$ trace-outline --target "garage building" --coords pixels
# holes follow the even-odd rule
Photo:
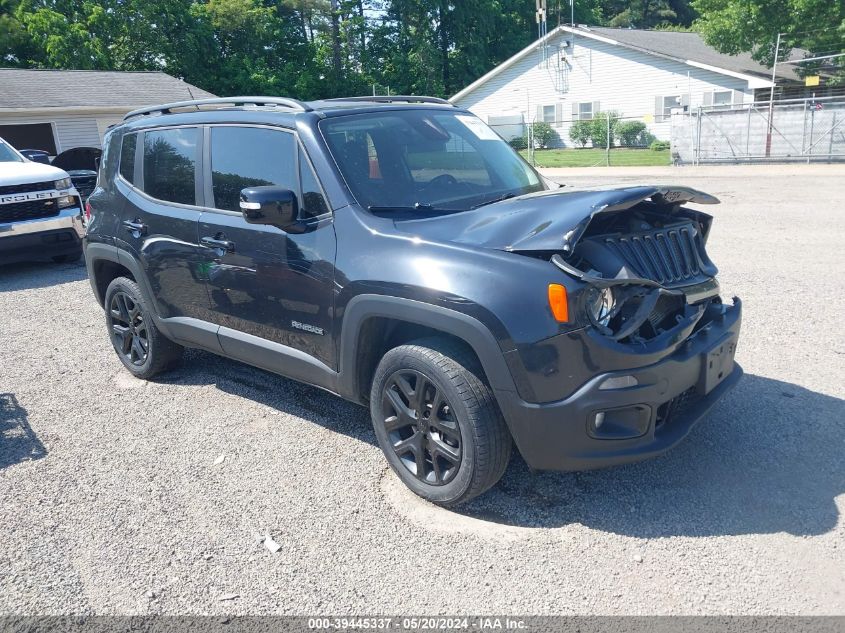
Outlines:
[[[211,93],[162,72],[131,72],[64,70],[36,70],[0,68],[0,136],[19,149],[42,149],[52,156],[75,147],[101,147],[103,135],[109,126],[120,121],[128,111],[150,105],[170,102],[213,97]]]

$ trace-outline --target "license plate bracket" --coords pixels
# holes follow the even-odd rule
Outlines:
[[[698,391],[705,395],[709,393],[732,373],[734,366],[734,359],[736,348],[736,335],[728,334],[701,356],[703,365],[698,387]]]

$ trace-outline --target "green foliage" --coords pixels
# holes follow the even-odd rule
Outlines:
[[[550,124],[543,122],[536,122],[532,124],[532,135],[535,148],[547,148],[560,139],[556,131],[552,128]]]
[[[643,145],[641,141],[641,135],[645,132],[647,128],[646,124],[641,121],[635,120],[618,122],[614,128],[614,135],[618,138],[621,145],[629,147]]]
[[[569,139],[583,147],[585,147],[592,135],[592,121],[586,120],[576,120],[570,125],[569,134]]]
[[[594,114],[594,118],[590,122],[590,137],[593,147],[603,148],[608,146],[608,140],[610,148],[614,146],[614,131],[620,115],[615,111],[609,111],[607,112],[599,112]],[[610,131],[610,138],[608,139],[608,128]]]
[[[659,140],[655,139],[649,144],[649,149],[656,152],[670,150],[670,142],[668,141]]]
[[[769,66],[773,64],[776,34],[782,33],[780,59],[784,61],[792,48],[802,48],[820,54],[845,53],[845,3],[841,1],[819,0],[692,0],[692,4],[701,16],[694,24],[708,43],[723,53],[732,54],[750,52],[755,59]],[[845,83],[845,57],[828,61],[828,70],[838,76],[838,83]],[[801,71],[812,75],[820,66],[810,63],[801,65]]]
[[[535,3],[523,0],[329,0],[0,0],[0,64],[22,67],[121,70],[161,70],[220,95],[256,93],[311,98],[372,93],[375,84],[379,92],[429,94],[449,97],[536,39]],[[575,19],[578,23],[601,24],[615,21],[640,27],[664,23],[687,25],[692,18],[687,0],[638,0],[635,7],[625,0],[575,0]],[[549,3],[548,28],[570,20],[568,3]]]
[[[513,148],[517,150],[522,150],[527,149],[528,146],[527,137],[524,135],[513,138],[507,142]]]

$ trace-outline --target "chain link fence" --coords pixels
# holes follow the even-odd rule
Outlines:
[[[567,118],[550,117],[539,121],[539,114],[527,124],[523,113],[490,117],[487,123],[505,140],[521,152],[533,164],[540,167],[636,166],[781,161],[827,162],[845,161],[845,98],[838,96],[777,101],[771,109],[768,101],[730,105],[700,106],[687,111],[677,108],[660,115],[622,116],[614,112],[596,112],[586,116]]]
[[[671,161],[669,142],[671,122],[668,115],[665,121],[656,121],[654,116],[629,117],[613,112],[598,112],[593,115],[564,119],[550,118],[542,121],[536,120],[526,123],[522,114],[495,117],[488,123],[501,137],[518,150],[533,164],[540,167],[573,167],[647,165],[668,165]]]
[[[671,143],[675,162],[682,164],[783,161],[824,162],[845,161],[845,99],[838,97],[794,99],[777,102],[771,108],[768,101],[725,107],[699,107],[691,112],[672,116]]]

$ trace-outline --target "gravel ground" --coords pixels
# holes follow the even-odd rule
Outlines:
[[[406,492],[386,468],[364,410],[316,390],[200,351],[188,353],[182,369],[150,384],[132,379],[114,356],[82,266],[37,264],[3,267],[0,279],[0,613],[31,614],[499,613],[528,614],[845,614],[845,412],[842,251],[845,167],[768,167],[659,170],[570,170],[562,178],[572,184],[627,181],[672,181],[700,187],[722,197],[709,247],[726,293],[742,296],[747,311],[738,356],[748,375],[679,448],[660,458],[633,466],[576,474],[532,474],[516,459],[501,483],[484,497],[454,513],[428,505]],[[273,555],[253,538],[268,531],[283,547]]]

